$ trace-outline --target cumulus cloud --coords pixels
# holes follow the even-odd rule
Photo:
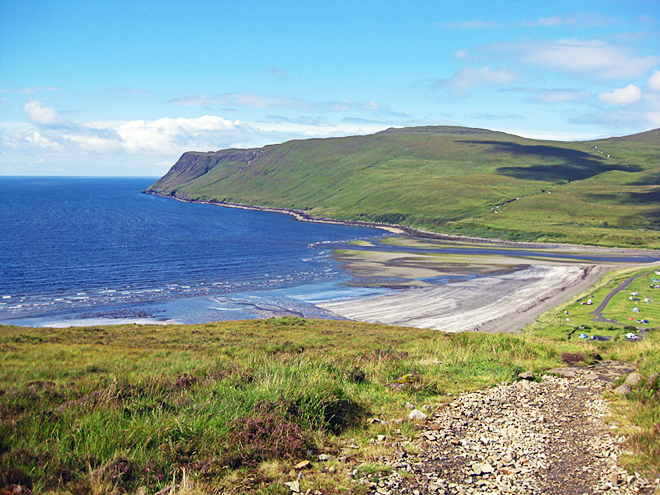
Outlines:
[[[488,66],[484,66],[479,68],[465,67],[458,70],[453,78],[440,80],[437,82],[449,87],[451,92],[455,96],[468,96],[468,90],[476,87],[495,86],[508,84],[517,81],[518,79],[515,73],[507,69],[500,69],[494,70]]]
[[[182,118],[173,119],[163,118],[151,122],[141,121],[134,121],[123,124],[116,131],[121,140],[121,146],[128,154],[176,154],[180,149],[190,146],[200,145],[218,131],[227,131],[240,127],[240,122],[226,120],[220,117],[207,115],[202,117],[190,119]]]
[[[32,155],[44,154],[65,156],[86,154],[136,156],[161,156],[174,159],[185,151],[194,150],[206,151],[234,147],[253,147],[293,139],[341,136],[374,132],[385,129],[389,125],[373,122],[343,122],[337,125],[326,124],[317,119],[299,119],[295,122],[283,120],[275,122],[245,122],[228,120],[218,116],[208,115],[196,118],[163,118],[151,121],[107,122],[84,123],[63,121],[52,107],[44,106],[40,102],[32,100],[23,107],[31,123],[7,124],[0,127],[0,148],[5,153]],[[378,110],[378,105],[366,102],[364,108]]]
[[[598,95],[599,100],[614,105],[627,105],[641,101],[642,97],[642,92],[640,88],[634,84],[630,84],[623,88],[617,88],[610,92],[605,91]]]
[[[660,91],[660,70],[655,70],[649,78],[647,82],[647,88],[652,91]]]
[[[53,127],[70,127],[71,123],[59,117],[56,111],[53,107],[41,105],[43,104],[37,100],[30,100],[22,106],[23,109],[30,122],[38,126]]]
[[[612,45],[603,41],[562,40],[554,42],[540,42],[506,43],[491,45],[494,50],[515,51],[523,62],[541,66],[548,69],[578,74],[597,79],[629,79],[643,76],[654,66],[660,62],[660,57],[653,55],[638,55],[631,53],[629,49]]]

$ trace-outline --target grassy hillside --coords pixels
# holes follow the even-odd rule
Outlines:
[[[190,200],[218,201],[303,210],[310,214],[347,220],[361,220],[400,224],[440,232],[518,240],[554,241],[600,245],[660,247],[660,130],[625,137],[586,142],[556,142],[532,140],[489,130],[454,127],[420,127],[388,130],[372,135],[341,138],[300,140],[248,150],[223,150],[213,153],[187,152],[149,191]]]
[[[166,327],[133,325],[63,329],[0,327],[0,489],[16,483],[30,488],[35,493],[100,494],[155,493],[174,482],[193,487],[175,493],[291,493],[282,483],[296,477],[293,465],[305,459],[313,460],[314,468],[305,472],[302,488],[314,487],[325,494],[370,493],[366,488],[352,484],[346,473],[357,468],[376,477],[392,469],[379,462],[380,457],[393,455],[392,449],[412,449],[405,441],[417,433],[414,421],[393,422],[407,416],[406,402],[438,408],[458,393],[513,381],[522,370],[539,372],[561,365],[565,353],[591,363],[596,356],[637,362],[644,377],[660,369],[660,339],[653,333],[644,341],[581,342],[548,340],[542,336],[471,333],[457,334],[347,322],[282,318],[276,319]],[[660,454],[658,388],[641,388],[629,397],[616,399],[617,420],[623,425],[634,424],[627,447],[631,452],[626,464],[633,471],[656,475]],[[394,446],[371,441],[379,434],[396,439]],[[315,461],[324,453],[332,458],[323,464]],[[367,421],[372,417],[388,420],[389,424]]]

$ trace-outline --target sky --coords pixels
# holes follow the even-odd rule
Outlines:
[[[632,134],[660,127],[660,4],[658,0],[485,1],[395,0],[212,0],[0,0],[0,175],[119,176],[163,176],[183,152],[256,147],[298,139],[374,133],[387,128],[426,125],[456,125],[493,129],[532,138],[571,141]]]

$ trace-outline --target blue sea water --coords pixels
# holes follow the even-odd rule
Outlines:
[[[330,257],[332,249],[348,241],[383,236],[380,230],[347,226],[299,222],[287,215],[187,203],[140,193],[156,180],[151,178],[23,178],[3,177],[0,184],[0,323],[26,325],[64,325],[74,323],[165,320],[185,323],[269,316],[281,313],[329,317],[312,305],[314,301],[353,297],[379,289],[356,289],[339,285],[347,276]]]

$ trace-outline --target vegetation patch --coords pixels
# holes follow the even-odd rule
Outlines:
[[[631,470],[649,473],[658,465],[660,410],[658,403],[658,381],[650,378],[660,362],[660,342],[653,331],[643,341],[563,339],[543,335],[540,327],[520,335],[498,335],[470,332],[458,334],[339,321],[276,318],[264,320],[164,326],[126,325],[100,328],[30,329],[29,335],[38,338],[19,341],[27,332],[24,328],[0,326],[0,488],[18,484],[38,493],[155,493],[175,483],[186,483],[188,493],[289,493],[283,483],[297,476],[296,465],[309,460],[300,488],[320,489],[325,493],[346,493],[355,488],[345,471],[362,468],[379,477],[378,457],[386,447],[372,443],[376,435],[416,435],[416,423],[407,421],[406,402],[437,409],[460,393],[516,380],[520,371],[542,372],[562,365],[588,363],[600,358],[635,361],[647,381],[630,396],[615,401],[615,419],[621,426],[630,425],[627,464]],[[320,464],[318,455],[328,455],[332,460]]]
[[[181,199],[240,203],[254,206],[292,209],[317,217],[395,224],[437,232],[520,241],[539,241],[612,246],[660,247],[660,194],[657,187],[659,144],[657,130],[631,136],[584,142],[555,142],[534,140],[494,131],[447,126],[427,126],[412,128],[392,129],[371,135],[328,139],[297,140],[256,150],[222,150],[210,153],[188,152],[148,191]]]

